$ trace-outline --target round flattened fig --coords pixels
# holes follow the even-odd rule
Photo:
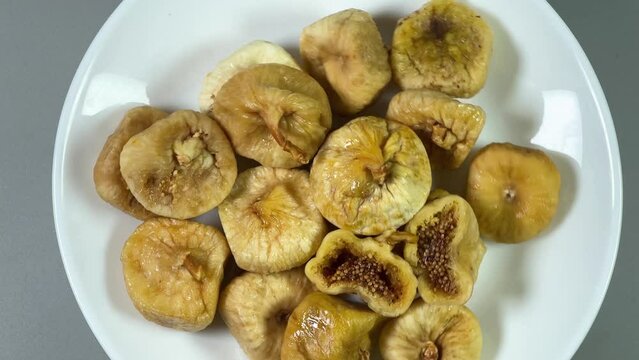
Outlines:
[[[146,319],[164,326],[187,331],[198,331],[204,329],[213,321],[224,271],[224,264],[230,252],[223,234],[213,227],[186,220],[157,218],[146,221],[137,228],[124,245],[121,255],[121,259],[126,287],[131,300],[137,309]]]
[[[334,295],[346,293],[358,293],[372,310],[384,316],[397,316],[406,311],[412,302],[416,294],[417,281],[409,264],[400,257],[392,253],[391,246],[371,238],[359,239],[350,232],[343,230],[337,230],[330,233],[324,238],[315,258],[311,259],[306,265],[305,270],[306,275],[317,287],[320,291]]]
[[[499,242],[510,243],[518,243],[531,239],[548,227],[557,210],[561,184],[561,176],[555,164],[543,151],[514,145],[507,143],[493,143],[480,150],[470,165],[467,187],[467,198],[477,216],[481,234]]]
[[[285,49],[278,45],[267,41],[260,40],[256,40],[245,45],[231,54],[230,56],[219,62],[213,70],[206,75],[203,85],[199,100],[200,106],[200,110],[205,113],[211,111],[217,93],[224,83],[234,75],[240,71],[257,64],[272,63],[276,63],[286,65],[300,70],[300,68],[291,55]]]
[[[249,358],[257,360],[281,360],[281,348],[289,316],[302,300],[313,291],[312,283],[307,279],[302,268],[292,270],[273,274],[265,274],[245,273],[233,279],[226,287],[220,297],[219,308],[221,316],[233,335]]]
[[[327,224],[309,196],[310,186],[307,172],[302,170],[280,169],[264,167],[255,167],[240,174],[230,194],[219,208],[219,215],[232,252],[239,267],[248,271],[263,273],[271,273],[290,269],[302,265],[315,253],[327,231]]]
[[[324,217],[338,227],[363,235],[375,235],[387,230],[395,229],[407,222],[425,204],[431,185],[431,174],[429,160],[421,140],[410,128],[395,122],[391,122],[375,117],[359,117],[331,133],[315,158],[310,172],[311,186],[315,203]]]
[[[383,43],[381,35],[372,17],[366,11],[355,9],[348,9],[328,16],[308,26],[303,30],[300,40],[300,52],[303,59],[308,66],[310,74],[323,84],[330,94],[332,108],[336,111],[345,114],[353,114],[360,111],[374,100],[391,79],[391,73],[387,51]]]
[[[310,294],[299,304],[290,317],[286,329],[282,346],[282,359],[291,360],[369,360],[371,351],[371,335],[385,318],[373,312],[335,297],[316,292]]]
[[[420,136],[429,155],[429,159],[434,167],[454,169],[459,167],[466,158],[474,145],[485,123],[485,113],[481,107],[460,102],[442,93],[425,90],[406,90],[397,94],[391,99],[387,114],[388,119],[396,121],[408,126]]]
[[[438,193],[436,198],[425,205],[406,226],[406,231],[416,235],[417,241],[413,243],[406,243],[404,250],[404,257],[415,269],[418,276],[418,290],[425,302],[432,304],[465,304],[471,296],[481,262],[485,253],[486,248],[480,237],[476,218],[470,205],[462,198],[456,195],[444,195]]]
[[[462,305],[439,305],[427,304],[417,299],[407,312],[400,317],[390,320],[383,328],[380,338],[380,349],[384,360],[480,360],[482,345],[482,334],[479,321],[469,309]]]
[[[169,115],[165,112],[149,106],[142,106],[131,109],[127,112],[113,133],[109,136],[104,145],[93,168],[93,179],[97,193],[102,199],[111,205],[140,220],[148,219],[156,216],[137,201],[128,188],[120,170],[120,154],[127,141],[133,136],[144,130],[159,120]]]
[[[217,94],[212,113],[214,117],[225,130],[238,154],[256,160],[262,165],[281,168],[291,168],[303,165],[310,161],[324,139],[333,122],[327,95],[321,86],[309,75],[299,70],[280,64],[260,64],[238,73],[225,83]]]
[[[232,147],[219,125],[205,115],[193,111],[181,110],[174,113],[131,138],[124,147],[120,156],[120,166],[123,177],[134,196],[144,207],[156,214],[167,217],[183,219],[190,218],[200,215],[214,208],[229,194],[237,175],[237,166]]]
[[[487,23],[470,8],[453,0],[434,0],[427,3],[420,9],[399,21],[393,36],[391,55],[391,65],[395,81],[404,89],[428,89],[440,91],[454,97],[472,97],[484,86],[492,53],[493,34]]]

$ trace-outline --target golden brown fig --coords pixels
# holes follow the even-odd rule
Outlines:
[[[384,316],[397,316],[406,311],[412,302],[416,293],[417,281],[409,264],[400,257],[392,253],[391,246],[371,238],[360,239],[347,230],[337,230],[330,233],[324,238],[315,258],[311,259],[305,267],[306,275],[317,287],[320,291],[334,295],[346,293],[358,293],[372,310]]]
[[[369,360],[371,349],[371,334],[383,320],[382,316],[335,297],[316,292],[308,295],[298,306],[290,317],[284,336],[281,359],[292,360]]]
[[[245,45],[217,64],[215,68],[206,75],[199,100],[200,106],[200,110],[204,113],[211,111],[217,93],[224,83],[229,80],[232,76],[241,71],[257,64],[272,63],[276,63],[286,65],[300,70],[300,68],[292,57],[285,49],[278,45],[267,41],[260,40],[256,40]]]
[[[338,227],[363,235],[375,235],[387,230],[393,230],[407,222],[425,203],[431,184],[431,175],[428,157],[421,141],[411,129],[401,124],[374,117],[360,117],[351,121],[330,135],[315,158],[310,172],[311,186],[315,203],[324,217]]]
[[[217,304],[220,284],[223,277],[225,261],[230,253],[223,234],[213,227],[190,221],[161,218],[155,218],[142,223],[128,239],[122,251],[121,258],[127,291],[137,310],[147,319],[161,325],[187,331],[199,331],[208,326],[213,320]]]
[[[289,316],[298,305],[313,289],[311,282],[307,279],[302,268],[292,270],[273,274],[265,274],[245,273],[233,279],[226,287],[220,297],[219,307],[221,315],[233,335],[249,358],[256,360],[280,360],[281,348]]]
[[[307,172],[301,170],[279,169],[264,167],[255,167],[240,174],[229,196],[219,207],[219,215],[232,252],[239,267],[252,272],[269,273],[287,270],[304,264],[315,253],[327,231],[326,223],[309,196],[310,188]]]
[[[432,0],[415,12],[400,20],[393,36],[391,55],[391,64],[395,81],[404,89],[428,89],[440,91],[454,97],[470,97],[476,94],[484,85],[492,52],[493,34],[487,23],[469,7],[453,0]]]
[[[138,219],[143,220],[157,216],[144,208],[135,198],[128,188],[120,172],[120,154],[127,141],[133,136],[144,130],[159,120],[169,115],[163,111],[149,106],[142,106],[131,109],[127,112],[114,132],[109,136],[100,153],[93,169],[93,178],[97,193],[102,199],[111,205]]]
[[[400,122],[414,130],[422,140],[426,149],[433,167],[454,169],[459,167],[464,161],[474,145],[485,123],[485,113],[481,107],[460,102],[442,93],[425,90],[406,90],[395,95],[391,100],[387,114],[388,119]]]
[[[217,94],[212,113],[226,132],[238,154],[255,160],[266,166],[285,168],[297,167],[309,162],[323,141],[332,124],[332,116],[327,96],[323,89],[312,77],[301,71],[281,64],[260,64],[238,73],[225,83]]]
[[[374,100],[391,79],[391,73],[387,51],[384,45],[379,31],[372,17],[366,11],[355,9],[349,9],[327,16],[303,29],[300,41],[300,51],[303,59],[308,66],[310,74],[323,84],[330,94],[332,108],[336,111],[345,114],[353,114],[360,111]]]
[[[519,243],[530,239],[537,235],[549,225],[556,212],[559,201],[561,178],[559,171],[553,162],[543,151],[514,145],[507,143],[493,143],[483,148],[471,162],[468,178],[467,191],[467,198],[477,216],[481,234],[499,242],[512,243]]]
[[[406,231],[417,235],[417,242],[405,244],[404,253],[405,259],[415,268],[418,275],[418,290],[425,302],[433,304],[465,304],[471,296],[481,262],[486,251],[486,247],[480,237],[476,218],[469,204],[462,198],[456,195],[444,195],[440,193],[437,198],[428,202],[406,226]]]
[[[203,214],[218,205],[229,194],[237,175],[237,166],[232,147],[219,125],[205,115],[193,111],[181,110],[156,123],[144,131],[132,137],[125,145],[120,156],[120,164],[122,175],[135,198],[146,208],[156,214],[163,216],[182,219],[190,218]]]
[[[453,305],[437,305],[427,304],[417,299],[407,312],[398,318],[390,320],[384,327],[380,339],[380,348],[384,360],[479,360],[482,348],[482,334],[479,322],[473,313],[465,306]]]

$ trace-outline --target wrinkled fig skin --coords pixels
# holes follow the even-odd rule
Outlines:
[[[219,303],[220,315],[250,360],[281,360],[281,348],[289,316],[297,306],[313,289],[312,283],[307,279],[302,268],[292,270],[271,274],[257,274],[247,272],[233,279],[221,294]]]
[[[493,35],[492,31],[486,22],[470,8],[453,0],[434,0],[426,3],[423,7],[399,21],[393,36],[391,55],[391,64],[395,81],[403,89],[427,89],[440,91],[454,97],[472,98],[484,85],[492,52]]]
[[[406,231],[417,235],[417,243],[407,243],[404,249],[404,257],[415,269],[418,276],[418,288],[420,296],[429,304],[464,304],[470,299],[481,262],[487,248],[479,236],[478,224],[472,209],[464,199],[456,195],[448,195],[438,194],[436,198],[427,203],[406,226]]]
[[[371,238],[360,239],[348,231],[342,230],[337,230],[330,233],[324,238],[315,258],[311,259],[306,266],[305,271],[307,276],[317,287],[320,291],[334,295],[348,293],[358,293],[372,310],[384,316],[391,317],[400,315],[408,309],[416,294],[417,281],[409,264],[400,257],[392,253],[391,246]]]
[[[382,316],[335,297],[316,292],[307,296],[291,315],[286,329],[282,346],[282,359],[291,360],[369,360],[371,351],[371,334],[384,319]]]
[[[543,151],[514,145],[509,143],[492,143],[481,149],[470,163],[467,187],[467,199],[477,216],[481,235],[503,243],[518,243],[532,239],[549,226],[557,210],[559,202],[561,183],[561,176],[557,167]]]
[[[425,90],[405,90],[395,95],[390,102],[387,114],[388,119],[400,122],[414,130],[422,140],[429,156],[430,161],[434,168],[456,169],[462,164],[475,144],[485,123],[485,113],[481,107],[460,102],[442,93]]]
[[[431,186],[431,174],[429,160],[421,140],[410,128],[395,122],[389,122],[379,117],[358,117],[331,133],[315,158],[310,173],[312,194],[316,205],[325,218],[340,228],[364,235],[376,235],[390,229],[395,229],[407,222],[424,205]]]
[[[269,273],[287,270],[304,264],[314,255],[327,231],[327,224],[309,196],[310,188],[308,172],[302,170],[278,169],[259,166],[245,171],[240,174],[230,194],[219,207],[220,219],[236,262],[240,268],[251,272]]]
[[[482,334],[479,322],[473,313],[465,306],[453,305],[429,305],[418,298],[406,313],[399,317],[391,320],[384,326],[380,338],[380,348],[384,360],[480,360],[482,348]]]
[[[217,123],[203,114],[182,109],[157,122],[142,132],[132,137],[125,145],[120,156],[120,164],[122,175],[135,198],[146,208],[158,215],[181,219],[196,217],[212,209],[220,203],[230,192],[237,175],[237,166],[234,152],[228,139]]]
[[[331,101],[332,108],[337,112],[345,115],[354,114],[360,111],[372,102],[391,79],[391,73],[387,50],[384,46],[381,35],[373,19],[367,12],[356,9],[348,9],[328,16],[310,25],[303,30],[300,41],[300,53],[311,75],[317,79],[328,91]]]
[[[142,106],[131,109],[126,113],[116,129],[107,139],[94,166],[93,173],[93,179],[97,193],[105,202],[140,220],[145,220],[157,216],[143,207],[135,198],[128,188],[120,170],[120,154],[127,141],[133,136],[141,132],[159,120],[168,116],[167,112],[148,106]]]
[[[166,327],[189,331],[198,331],[207,327],[213,320],[215,314],[219,291],[224,272],[224,265],[230,253],[225,239],[222,233],[213,227],[186,220],[156,218],[146,221],[137,228],[124,245],[121,256],[125,283],[129,295],[136,308],[146,319]]]
[[[332,115],[327,95],[321,86],[309,75],[299,70],[280,64],[260,64],[238,73],[223,85],[217,94],[212,113],[214,117],[225,130],[238,154],[255,160],[265,166],[281,168],[291,168],[301,166],[310,162],[332,125]]]
[[[228,57],[218,63],[214,69],[206,75],[203,85],[199,100],[201,112],[210,114],[217,93],[224,83],[237,73],[257,64],[276,63],[302,70],[292,57],[285,49],[278,45],[267,41],[259,40],[248,43],[237,50]]]

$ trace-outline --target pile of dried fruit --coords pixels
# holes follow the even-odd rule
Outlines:
[[[460,102],[452,97],[471,97],[485,85],[492,48],[492,32],[484,20],[468,7],[450,0],[434,0],[397,23],[389,56],[375,22],[366,11],[350,9],[326,17],[303,29],[300,40],[303,68],[281,46],[257,40],[236,51],[206,76],[200,98],[201,112],[182,110],[169,114],[149,106],[131,109],[107,141],[93,169],[96,191],[106,202],[143,221],[126,242],[121,257],[127,290],[136,308],[146,318],[163,326],[198,332],[213,322],[219,297],[219,313],[250,359],[369,359],[375,331],[383,325],[379,342],[384,359],[479,359],[483,341],[478,320],[464,305],[470,298],[486,248],[479,234],[501,242],[520,242],[532,238],[549,225],[558,205],[560,174],[551,160],[541,151],[508,144],[489,144],[472,159],[465,198],[438,189],[431,191],[431,168],[455,169],[464,163],[484,127],[486,115],[479,106]],[[386,118],[359,115],[338,129],[331,129],[333,112],[343,115],[358,114],[375,100],[392,77],[403,90],[391,99]],[[221,282],[229,253],[244,272],[220,290]],[[223,230],[188,220],[218,207]],[[236,154],[258,161],[262,165],[237,174]],[[340,298],[339,294],[357,294],[368,307]],[[311,163],[310,171],[293,169]],[[340,229],[330,232],[326,220]]]

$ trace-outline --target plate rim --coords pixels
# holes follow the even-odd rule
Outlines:
[[[94,37],[83,56],[73,77],[66,95],[60,115],[56,132],[52,162],[51,181],[53,215],[56,237],[66,276],[77,304],[92,333],[106,354],[112,359],[123,359],[122,355],[110,342],[104,334],[95,331],[95,320],[86,307],[87,302],[80,295],[73,277],[70,273],[68,264],[70,255],[61,237],[61,221],[59,213],[63,190],[62,167],[66,153],[67,140],[71,127],[71,115],[79,105],[79,91],[87,80],[86,75],[90,70],[98,52],[104,45],[103,39],[113,28],[135,1],[122,1],[107,18]],[[619,146],[611,112],[600,82],[585,52],[571,30],[547,0],[541,1],[528,1],[534,6],[538,6],[561,31],[564,38],[570,46],[590,91],[593,95],[594,104],[603,127],[606,146],[611,164],[612,204],[613,209],[610,235],[613,240],[613,253],[611,261],[606,270],[606,280],[598,295],[595,307],[591,307],[586,315],[589,325],[580,331],[569,346],[571,357],[575,354],[591,329],[605,299],[616,264],[621,236],[623,213],[623,180]]]

